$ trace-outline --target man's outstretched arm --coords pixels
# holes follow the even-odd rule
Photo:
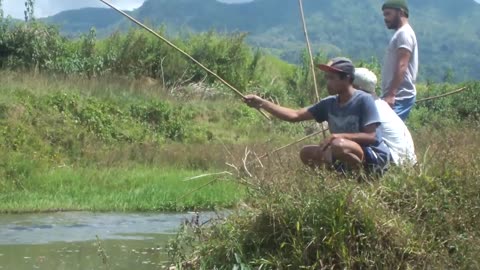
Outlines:
[[[303,121],[310,120],[314,119],[313,115],[305,108],[297,110],[281,106],[268,101],[261,98],[255,95],[248,95],[244,97],[244,102],[250,107],[258,109],[262,109],[268,112],[274,116],[282,120],[290,122],[298,122]]]

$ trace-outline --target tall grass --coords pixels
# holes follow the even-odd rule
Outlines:
[[[388,269],[475,269],[480,267],[479,231],[477,225],[480,221],[478,187],[480,183],[480,159],[477,153],[479,129],[464,128],[459,130],[445,128],[437,133],[426,127],[415,133],[421,162],[413,169],[394,168],[382,179],[359,183],[357,178],[343,178],[325,171],[310,172],[304,169],[295,155],[284,155],[255,170],[253,181],[257,187],[247,200],[248,204],[226,219],[205,227],[196,227],[192,232],[188,226],[172,244],[172,255],[184,268],[205,269],[363,269],[367,268]]]

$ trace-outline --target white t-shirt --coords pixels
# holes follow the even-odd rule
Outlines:
[[[397,65],[398,65],[398,49],[402,48],[408,50],[411,54],[410,60],[403,81],[398,89],[397,88],[396,100],[408,99],[416,96],[416,89],[415,84],[418,71],[418,46],[415,33],[409,24],[405,24],[404,26],[397,30],[391,39],[384,57],[384,60],[382,68],[382,95],[385,95],[387,91],[391,90],[390,87],[393,80]]]
[[[398,165],[412,165],[416,163],[416,157],[414,149],[414,143],[411,135],[408,129],[404,123],[391,108],[386,102],[378,98],[375,102],[380,118],[381,125],[378,127],[382,129],[383,138],[391,153],[393,162]]]

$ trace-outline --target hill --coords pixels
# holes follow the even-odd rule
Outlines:
[[[227,4],[211,0],[148,0],[140,8],[132,12],[134,16],[155,26],[165,25],[171,34],[214,30],[224,32],[240,31],[249,33],[249,41],[252,45],[267,49],[286,60],[293,62],[299,61],[299,53],[305,46],[299,15],[297,1],[287,0],[257,0],[249,3],[237,4]],[[480,54],[480,24],[474,22],[480,21],[480,6],[471,0],[446,0],[442,1],[424,0],[410,0],[411,24],[416,31],[420,47],[420,80],[447,80],[453,77],[457,80],[480,79],[480,74],[476,71],[480,65],[480,60],[473,56]],[[343,54],[358,60],[369,60],[373,57],[381,61],[386,44],[391,34],[384,26],[380,9],[382,0],[349,1],[345,0],[328,1],[324,0],[305,0],[304,4],[311,40],[316,52],[331,55]],[[90,27],[96,27],[100,34],[106,35],[118,29],[126,29],[132,25],[119,16],[106,9],[85,9],[60,13],[46,20],[51,23],[60,24],[63,32],[71,34],[86,33]]]

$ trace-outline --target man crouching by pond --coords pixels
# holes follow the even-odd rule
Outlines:
[[[355,68],[352,62],[346,58],[339,57],[333,59],[327,64],[318,65],[319,70],[324,71],[327,84],[327,89],[330,96],[310,107],[297,110],[280,106],[254,95],[246,95],[244,102],[251,107],[265,110],[274,116],[284,121],[295,122],[310,120],[315,120],[320,123],[326,121],[329,125],[331,136],[318,145],[304,146],[300,153],[300,157],[303,163],[314,168],[324,165],[331,165],[338,171],[365,168],[369,172],[375,172],[382,173],[387,167],[390,160],[390,151],[383,141],[381,131],[377,128],[380,124],[380,119],[372,96],[362,91],[355,89],[352,85],[354,78]]]

